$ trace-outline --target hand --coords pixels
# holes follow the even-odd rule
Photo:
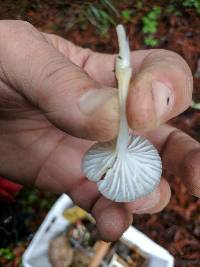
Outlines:
[[[113,72],[115,59],[115,55],[107,55],[93,52],[87,49],[83,49],[57,36],[41,33],[28,23],[20,21],[0,21],[0,175],[23,184],[31,184],[43,189],[55,192],[66,192],[76,204],[87,210],[92,212],[97,222],[97,227],[102,239],[107,240],[116,240],[132,222],[132,213],[151,213],[160,211],[168,202],[170,197],[170,188],[167,182],[163,177],[158,188],[146,198],[128,204],[114,203],[106,199],[98,192],[96,184],[89,181],[85,178],[81,170],[81,161],[84,154],[91,145],[93,140],[105,141],[114,138],[118,131],[118,105],[115,76]],[[168,171],[180,176],[190,192],[196,196],[200,196],[200,146],[195,140],[178,130],[163,123],[182,112],[190,105],[192,96],[192,76],[188,66],[180,56],[172,52],[163,50],[146,50],[133,52],[132,57],[133,77],[127,103],[127,114],[130,127],[137,132],[144,133],[160,151],[164,166]]]

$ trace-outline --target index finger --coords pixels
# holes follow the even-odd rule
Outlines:
[[[148,133],[146,135],[157,148],[160,152],[162,159],[164,168],[169,172],[174,174],[175,176],[180,177],[190,193],[200,198],[200,164],[199,166],[200,158],[200,144],[194,139],[185,133],[171,126],[164,125],[158,129]]]

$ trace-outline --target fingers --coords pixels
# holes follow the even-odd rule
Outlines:
[[[43,33],[46,39],[58,50],[64,55],[77,65],[83,68],[93,79],[102,84],[106,86],[113,87],[117,87],[115,74],[114,72],[116,55],[105,54],[103,53],[93,52],[88,49],[84,49],[80,47],[75,45],[71,42],[65,39],[53,34],[49,34]],[[133,74],[137,73],[144,59],[152,50],[142,50],[136,51],[131,53],[132,57],[132,64]],[[89,55],[87,54],[89,50]]]
[[[148,133],[148,137],[155,145],[160,151],[162,158],[163,163],[163,167],[175,175],[181,177],[187,188],[194,196],[200,197],[200,145],[196,140],[179,130],[173,127],[165,125],[159,128],[158,130],[151,133]]]
[[[169,185],[166,180],[162,179],[158,188],[151,194],[145,198],[131,203],[116,203],[106,199],[104,197],[100,197],[94,205],[92,209],[92,213],[96,220],[98,230],[101,238],[106,241],[114,241],[119,239],[126,229],[131,225],[132,221],[132,213],[142,214],[147,213],[153,213],[161,211],[168,203],[170,199],[171,193]]]
[[[82,208],[88,211],[91,211],[92,208],[96,202],[101,196],[100,192],[98,191],[97,184],[95,183],[90,182],[88,179],[84,178],[82,178],[82,179],[77,186],[74,187],[69,193],[74,202]]]
[[[200,197],[200,144],[195,140],[186,134],[178,130],[174,130],[168,137],[167,141],[165,145],[162,153],[162,157],[164,164],[165,168],[169,170],[177,176],[181,177],[187,188],[194,196]]]
[[[113,241],[119,239],[123,233],[129,226],[132,222],[132,214],[154,213],[160,211],[168,204],[171,194],[170,188],[166,180],[162,178],[159,185],[155,191],[151,194],[145,198],[135,201],[131,203],[116,203],[103,197],[98,190],[96,183],[93,183],[85,179],[81,179],[83,181],[76,186],[69,192],[70,196],[76,204],[88,211],[91,211],[96,220],[97,226],[101,239],[108,241]]]
[[[165,179],[161,179],[161,181],[157,189],[151,194],[145,198],[135,201],[131,203],[119,203],[113,202],[107,199],[100,195],[97,188],[96,184],[89,181],[83,179],[81,184],[77,187],[70,191],[70,195],[75,203],[88,211],[91,211],[92,215],[95,217],[100,238],[106,241],[114,241],[120,238],[124,231],[131,225],[132,221],[132,214],[136,214],[153,213],[161,211],[168,203],[171,195],[170,187]]]
[[[87,73],[81,68],[73,63],[53,46],[49,42],[44,36],[31,25],[25,22],[19,21],[0,21],[0,56],[1,60],[0,73],[0,78],[14,90],[27,99],[34,105],[38,107],[52,123],[62,130],[74,136],[90,139],[101,140],[101,141],[111,139],[117,134],[118,128],[118,104],[115,89],[105,87],[89,77]],[[89,50],[83,50],[79,49],[79,53],[83,66],[89,55]]]
[[[127,210],[125,205],[123,204],[111,202],[103,197],[101,197],[95,204],[92,210],[92,215],[95,217],[98,231],[101,239],[105,241],[115,241],[121,237],[121,236],[127,228],[131,225],[132,221],[132,214]]]
[[[200,198],[200,164],[199,166],[200,158],[200,144],[195,140],[186,134],[173,127],[165,125],[156,130],[149,132],[146,135],[151,141],[160,151],[162,158],[163,163],[163,167],[176,176],[181,177],[187,188],[190,193]],[[135,213],[152,213],[160,211],[166,206],[169,201],[171,194],[169,184],[163,179],[161,179],[160,187],[156,190],[146,198],[135,202],[130,204],[129,209]],[[157,192],[159,188],[161,198],[159,199]]]
[[[132,52],[132,62],[133,76],[127,103],[127,113],[130,127],[136,130],[149,130],[157,127],[183,111],[190,105],[192,97],[193,81],[191,72],[187,64],[182,57],[172,51],[153,49],[155,50],[144,50]],[[59,50],[77,64],[85,69],[90,76],[98,82],[107,86],[116,86],[116,80],[113,70],[115,66],[115,55],[109,55],[98,53],[90,53],[85,64],[82,64],[83,52],[80,48],[65,40],[56,36],[48,35],[48,37]]]
[[[146,197],[127,204],[126,205],[129,211],[130,211],[135,214],[154,213],[162,210],[168,203],[170,199],[171,193],[171,191],[168,182],[163,178],[162,178],[158,187],[150,194]]]
[[[142,130],[142,131],[156,128],[161,124],[185,110],[190,105],[192,98],[192,90],[193,84],[191,72],[185,61],[177,54],[173,52],[164,50],[152,50],[152,52],[147,55],[142,63],[138,72],[133,79],[129,93],[127,107],[129,124],[133,129]]]
[[[160,197],[158,202],[153,206],[149,207],[145,212],[140,211],[140,213],[146,213],[151,214],[156,213],[161,211],[166,207],[170,200],[171,195],[171,191],[170,187],[168,183],[165,179],[162,179],[159,188],[159,193]]]
[[[127,102],[127,112],[129,125],[132,129],[145,131],[156,128],[160,125],[187,109],[190,104],[192,99],[193,81],[191,72],[186,62],[177,54],[173,52],[165,50],[150,50],[146,51],[140,51],[132,52],[132,61],[133,75],[128,97]],[[85,67],[90,75],[110,86],[116,86],[114,80],[114,75],[111,70],[114,68],[115,60],[111,56],[97,54],[91,55],[86,64]],[[95,71],[95,65],[104,66],[98,68],[98,75]],[[108,62],[106,66],[104,62]]]

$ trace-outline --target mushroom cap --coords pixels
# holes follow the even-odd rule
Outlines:
[[[130,135],[127,150],[123,156],[117,155],[115,148],[116,146],[116,140],[102,143],[97,143],[90,148],[85,155],[83,161],[83,169],[84,173],[89,180],[97,183],[99,191],[107,198],[116,202],[129,202],[143,197],[153,192],[160,180],[162,171],[162,166],[160,157],[156,149],[148,140],[143,137],[134,135]]]

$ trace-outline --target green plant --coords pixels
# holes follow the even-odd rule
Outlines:
[[[145,35],[144,42],[145,45],[153,47],[158,45],[159,44],[159,40],[155,38],[154,34],[157,32],[158,22],[158,20],[161,14],[161,8],[158,6],[154,6],[156,7],[153,7],[151,11],[150,11],[145,15],[143,16],[142,21],[142,31]]]
[[[161,13],[161,8],[157,6],[154,6],[152,10],[145,15],[144,15],[142,19],[143,25],[142,29],[143,33],[155,33],[157,30],[158,23],[158,19]]]
[[[0,257],[2,257],[6,259],[7,260],[13,260],[15,258],[15,254],[8,248],[0,248]]]
[[[98,6],[93,4],[89,4],[86,9],[85,14],[86,17],[91,24],[95,26],[100,34],[104,34],[107,33],[108,30],[111,25],[116,25],[115,21],[111,15],[106,11],[102,9]]]
[[[106,34],[111,26],[116,26],[117,22],[117,19],[121,17],[120,13],[112,2],[111,0],[95,0],[93,1],[71,1],[70,7],[67,9],[66,7],[66,12],[65,14],[68,18],[65,27],[66,30],[71,30],[72,28],[77,26],[79,29],[84,30],[88,27],[88,24],[92,24],[96,29],[97,32],[101,35],[106,35]],[[60,4],[64,5],[64,2]]]
[[[144,44],[148,46],[154,47],[158,45],[159,45],[159,40],[152,37],[145,37],[144,40]]]
[[[134,11],[130,9],[126,9],[122,11],[121,14],[122,19],[126,22],[131,21],[132,16],[133,12]]]
[[[184,7],[193,8],[196,10],[197,14],[199,14],[200,16],[200,0],[183,0],[182,3],[182,4]]]
[[[79,18],[80,16],[82,20],[77,20],[82,22],[80,23],[83,23],[87,21],[96,27],[98,33],[102,35],[106,34],[111,26],[116,26],[116,19],[121,16],[120,15],[120,14],[116,8],[112,3],[110,0],[102,0],[98,1],[90,2],[88,1],[84,3],[80,6]]]
[[[180,10],[176,10],[179,8],[176,3],[172,3],[174,4],[170,4],[166,7],[165,12],[166,14],[170,14],[171,15],[172,14],[178,17],[178,16],[182,16],[182,14]]]
[[[110,0],[101,0],[101,2],[100,0],[101,4],[105,6],[106,9],[107,7],[108,11],[110,9],[118,18],[120,15],[118,11],[115,6],[114,6]]]

